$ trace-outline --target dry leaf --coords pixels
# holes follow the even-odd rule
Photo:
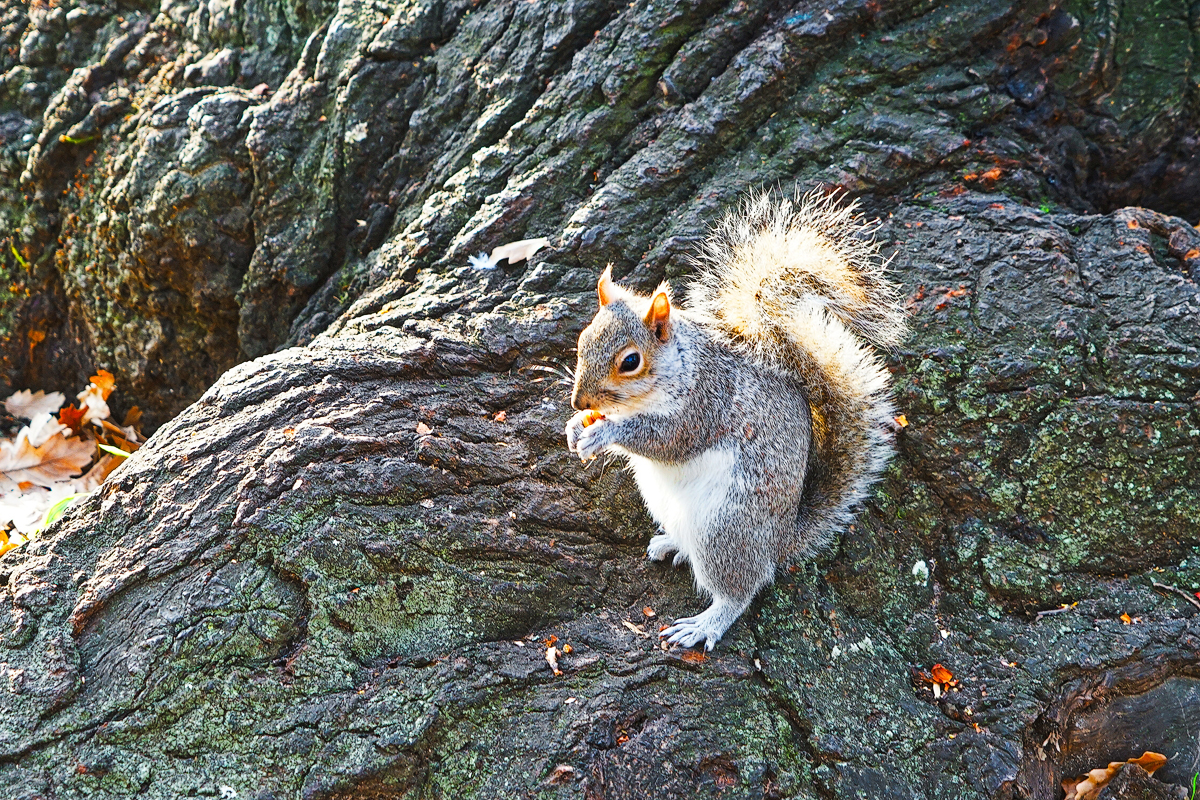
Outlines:
[[[73,438],[68,439],[57,433],[38,448],[30,442],[29,428],[23,428],[15,441],[0,441],[0,473],[13,482],[27,481],[50,488],[77,475],[90,463],[95,453],[94,443]]]
[[[1148,774],[1152,774],[1167,763],[1167,759],[1164,755],[1147,750],[1141,757],[1123,762],[1110,762],[1107,767],[1091,770],[1084,776],[1062,781],[1062,786],[1066,794],[1065,800],[1095,800],[1101,791],[1127,763],[1136,764],[1144,769]]]
[[[417,434],[422,436],[432,434],[432,429],[427,425],[423,422],[418,422],[415,429]]]
[[[644,630],[641,626],[636,625],[627,620],[622,619],[621,622],[623,626],[639,636],[645,638],[649,638],[650,634]]]
[[[493,264],[506,258],[510,264],[515,264],[531,257],[539,250],[548,244],[548,238],[540,237],[510,243],[493,249],[489,259]]]
[[[982,173],[980,177],[986,180],[993,181],[998,179],[1002,176],[1002,171],[999,167],[995,167]]]
[[[73,403],[61,409],[58,413],[58,419],[60,423],[78,433],[82,430],[84,424],[85,408],[76,408]]]
[[[99,369],[97,375],[91,376],[91,385],[96,387],[100,392],[105,401],[111,394],[115,386],[115,379],[113,375],[104,369]]]
[[[43,390],[34,393],[29,390],[23,390],[13,394],[4,401],[7,412],[14,417],[32,420],[42,414],[51,414],[57,411],[65,401],[65,396],[60,392],[53,392],[47,395]]]
[[[110,410],[106,402],[102,389],[93,383],[89,387],[78,394],[77,398],[81,407],[84,411],[82,422],[86,423],[95,420],[107,419],[110,415]]]
[[[649,606],[645,606],[647,607],[643,607],[642,612],[645,616],[649,618],[653,618],[656,616],[656,612]]]
[[[951,684],[954,680],[954,676],[949,670],[939,663],[934,665],[930,670],[933,681],[937,683],[946,684]]]
[[[0,556],[11,550],[16,548],[28,541],[24,536],[15,532],[10,533],[10,531],[0,530]]]
[[[40,447],[56,434],[70,430],[67,426],[62,425],[56,418],[49,413],[42,413],[33,418],[27,427],[29,443],[35,447]]]
[[[103,483],[114,469],[124,463],[125,459],[106,454],[85,474],[73,482],[73,487],[77,493],[90,492]]]
[[[690,663],[698,664],[703,663],[706,659],[705,652],[693,650],[689,648],[684,650],[680,654],[681,660]]]

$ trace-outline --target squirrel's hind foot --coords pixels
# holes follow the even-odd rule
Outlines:
[[[647,548],[647,557],[652,560],[657,561],[663,561],[670,553],[676,553],[675,562],[676,567],[681,562],[681,558],[686,561],[686,556],[682,554],[678,545],[671,537],[665,534],[659,534],[652,537]]]
[[[742,601],[717,597],[708,609],[692,617],[677,619],[674,624],[660,632],[660,637],[666,639],[669,643],[687,647],[692,647],[704,641],[706,651],[711,651],[717,642],[748,606],[750,600]]]

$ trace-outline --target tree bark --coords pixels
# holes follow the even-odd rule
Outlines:
[[[1058,798],[1062,779],[1154,749],[1171,760],[1119,796],[1168,796],[1200,767],[1200,616],[1184,596],[1200,589],[1200,238],[1199,13],[1194,3],[661,2],[172,3],[59,5],[3,3],[2,191],[10,285],[0,299],[7,378],[14,388],[72,388],[95,367],[108,367],[158,431],[102,488],[29,544],[0,558],[0,777],[8,797],[501,798]],[[889,358],[904,419],[896,461],[857,522],[828,553],[784,571],[710,656],[658,647],[658,625],[701,609],[688,573],[644,560],[653,526],[620,463],[580,465],[563,446],[568,388],[537,366],[569,366],[605,263],[633,287],[684,282],[703,231],[751,188],[843,187],[875,215],[912,313],[913,336]],[[552,242],[529,261],[478,271],[467,256],[534,235]],[[933,693],[934,663],[955,676]]]

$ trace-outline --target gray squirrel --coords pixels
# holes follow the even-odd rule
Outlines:
[[[886,264],[854,203],[846,205],[833,196],[811,191],[794,202],[765,193],[749,199],[714,227],[695,262],[698,274],[688,289],[686,310],[676,306],[666,282],[648,297],[614,284],[609,264],[598,282],[599,312],[579,337],[572,405],[578,411],[566,425],[567,447],[584,461],[604,451],[626,457],[647,508],[663,531],[649,541],[648,558],[690,563],[698,590],[713,599],[708,610],[677,621],[659,635],[687,648],[703,642],[709,651],[772,578],[778,565],[812,553],[844,528],[891,456],[894,420],[889,374],[873,347],[895,347],[907,327],[897,288],[886,279]]]

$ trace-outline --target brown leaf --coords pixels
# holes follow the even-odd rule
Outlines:
[[[1101,791],[1127,763],[1137,764],[1150,774],[1166,764],[1167,759],[1164,755],[1146,750],[1141,757],[1123,762],[1110,762],[1107,767],[1091,770],[1086,775],[1062,781],[1062,787],[1066,794],[1065,800],[1095,800]]]
[[[704,652],[690,649],[683,650],[680,654],[680,658],[687,663],[699,664],[703,663],[706,659]]]
[[[29,428],[23,428],[15,441],[0,441],[0,472],[15,482],[29,481],[36,485],[53,488],[55,484],[71,479],[80,473],[91,461],[95,451],[93,443],[73,437],[68,439],[60,433],[56,434],[39,447],[34,447],[29,440]]]
[[[1168,760],[1165,755],[1150,751],[1145,751],[1142,756],[1135,759],[1129,759],[1127,763],[1136,764],[1144,769],[1148,774],[1152,774],[1166,764]]]
[[[125,416],[122,424],[127,427],[132,425],[138,432],[141,436],[140,425],[140,421],[142,417],[142,413],[139,407],[135,405],[129,409]]]
[[[432,429],[427,425],[423,422],[418,422],[416,426],[416,430],[417,434],[423,436],[428,435],[432,433]]]
[[[645,606],[647,607],[643,607],[642,612],[645,616],[649,618],[653,618],[656,616],[656,612],[649,606]]]
[[[65,400],[65,396],[59,392],[53,392],[47,395],[43,390],[34,393],[29,390],[23,390],[13,394],[4,401],[5,408],[11,416],[31,420],[43,413],[53,413],[59,409]]]

